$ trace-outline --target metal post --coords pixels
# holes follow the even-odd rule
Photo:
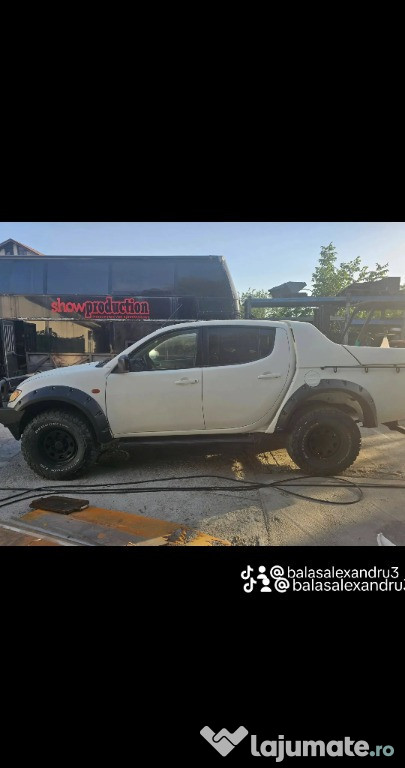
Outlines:
[[[349,336],[349,330],[350,308],[350,301],[346,303],[345,308],[345,326],[346,330],[345,330],[343,342],[344,344],[348,344]]]
[[[88,346],[89,362],[93,362],[93,331],[89,329],[88,334]]]

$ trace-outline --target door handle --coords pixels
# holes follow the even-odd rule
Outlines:
[[[199,382],[199,380],[197,379],[182,378],[182,379],[175,381],[175,384],[178,385],[186,385],[195,384]]]
[[[258,379],[273,379],[280,378],[282,374],[278,373],[273,373],[267,372],[258,376]]]

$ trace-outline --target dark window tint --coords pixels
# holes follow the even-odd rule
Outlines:
[[[230,292],[229,283],[226,274],[219,261],[207,259],[203,260],[198,258],[185,260],[177,259],[176,295],[190,295],[198,297],[204,297],[227,296]]]
[[[48,262],[47,294],[69,294],[104,295],[108,295],[108,280],[109,266],[107,260],[79,259],[57,259]]]
[[[128,260],[112,260],[112,294],[121,294],[128,293],[136,295],[144,294],[149,296],[172,295],[174,290],[174,263],[170,258],[169,260],[150,257],[150,259]]]
[[[0,259],[0,293],[21,294],[43,294],[43,280],[44,262],[35,260],[29,261],[15,259],[11,260]]]
[[[198,300],[193,297],[180,297],[174,300],[178,303],[177,304],[176,319],[195,320],[198,318]]]
[[[220,298],[204,297],[198,299],[198,319],[206,320],[217,319],[236,319],[238,316],[238,309],[236,303],[233,298],[223,297]],[[181,297],[178,301],[184,301]]]
[[[239,326],[229,327],[215,327],[208,330],[208,366],[224,366],[248,363],[269,356],[274,347],[276,328],[253,328]]]

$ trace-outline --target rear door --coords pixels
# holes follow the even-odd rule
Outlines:
[[[291,352],[287,331],[281,327],[267,326],[257,326],[253,325],[230,325],[206,326],[204,332],[203,405],[206,430],[218,430],[253,426],[265,417],[269,418],[276,410],[287,383],[291,364]]]

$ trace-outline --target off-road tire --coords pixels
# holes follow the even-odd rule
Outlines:
[[[338,475],[353,464],[359,453],[361,445],[361,435],[357,425],[350,416],[337,408],[329,407],[319,407],[312,410],[307,410],[295,419],[290,429],[287,441],[287,450],[291,458],[306,474],[319,476],[328,475]]]
[[[23,458],[35,473],[47,479],[62,480],[70,479],[82,473],[92,465],[97,459],[100,449],[96,442],[89,426],[85,419],[78,414],[72,412],[60,410],[47,410],[37,415],[27,424],[22,435],[21,443]],[[52,459],[52,439],[55,446]],[[57,456],[66,458],[58,460]],[[58,443],[61,447],[58,454]]]

